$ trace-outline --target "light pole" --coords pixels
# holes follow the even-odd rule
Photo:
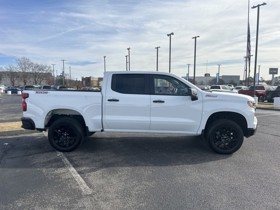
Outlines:
[[[127,48],[128,52],[128,71],[130,71],[130,48],[131,47]]]
[[[193,84],[195,84],[195,80],[196,66],[196,48],[197,38],[201,37],[199,36],[195,36],[191,38],[195,40],[194,47],[194,73],[193,80]]]
[[[156,56],[156,71],[158,71],[158,51],[160,47],[160,46],[156,47],[155,48],[157,53]]]
[[[124,56],[126,57],[126,71],[128,71],[128,55]]]
[[[258,65],[258,84],[259,86],[260,74],[260,67],[262,66]]]
[[[189,69],[191,64],[187,64],[188,66],[188,71],[186,79],[189,80]]]
[[[102,56],[104,57],[104,72],[106,72],[106,56]]]
[[[171,35],[175,35],[174,34],[173,32],[170,33],[166,35],[169,37],[169,73],[171,73]]]
[[[53,67],[53,85],[55,85],[55,75],[54,66],[57,64],[51,64]]]
[[[218,69],[217,80],[217,85],[219,82],[220,72],[220,68],[221,64],[216,64],[218,65]]]
[[[67,84],[71,87],[72,84],[71,79],[71,66],[69,66],[69,84]]]
[[[63,62],[63,70],[62,75],[63,79],[62,77],[63,81],[63,87],[65,83],[65,74],[64,76],[65,72],[64,67],[64,62],[67,60],[62,59],[64,60],[60,60]]]
[[[257,61],[258,45],[258,41],[259,25],[259,20],[260,6],[263,6],[267,4],[264,1],[262,4],[258,4],[258,5],[252,7],[252,9],[258,8],[257,9],[257,22],[256,37],[255,52],[255,57],[254,72],[253,91],[254,89],[253,94],[255,98],[255,91],[256,75]]]

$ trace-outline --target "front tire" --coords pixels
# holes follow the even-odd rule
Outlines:
[[[222,154],[231,154],[237,151],[241,146],[243,142],[244,138],[244,134],[240,126],[235,122],[230,120],[225,119],[221,119],[216,121],[211,124],[206,135],[206,138],[211,149],[217,153]]]
[[[53,122],[48,131],[48,138],[50,143],[52,147],[59,151],[64,152],[69,152],[75,150],[83,141],[85,137],[85,135],[82,127],[80,123],[76,120],[72,118],[68,117],[63,117]]]

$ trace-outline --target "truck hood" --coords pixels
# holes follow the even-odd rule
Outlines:
[[[203,91],[204,99],[207,100],[218,100],[235,101],[250,101],[254,102],[254,98],[250,96],[236,93],[218,92],[209,92]]]

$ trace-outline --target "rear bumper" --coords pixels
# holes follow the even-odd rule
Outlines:
[[[22,126],[21,127],[25,129],[31,130],[35,130],[35,124],[32,119],[23,117],[21,118],[22,124]]]

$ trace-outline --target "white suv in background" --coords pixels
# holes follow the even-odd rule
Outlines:
[[[210,91],[225,92],[237,93],[239,92],[227,85],[213,85],[210,87]]]

